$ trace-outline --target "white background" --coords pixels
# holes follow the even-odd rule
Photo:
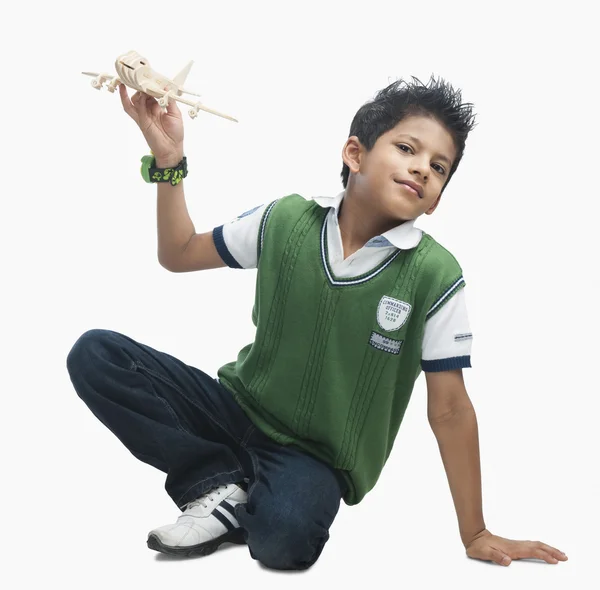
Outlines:
[[[197,2],[21,3],[4,14],[2,46],[2,343],[2,569],[4,588],[196,588],[367,587],[378,583],[393,588],[590,588],[598,578],[598,270],[598,158],[597,48],[590,2],[504,2],[495,5],[466,2]],[[287,574],[262,568],[242,546],[223,548],[205,559],[170,559],[146,548],[147,531],[176,519],[179,512],[164,490],[164,474],[134,458],[77,397],[66,369],[66,356],[77,338],[92,327],[116,330],[212,374],[254,336],[251,318],[256,271],[226,269],[184,274],[169,273],[157,262],[156,187],[144,184],[139,173],[140,157],[149,152],[140,131],[123,111],[117,94],[94,90],[80,71],[113,71],[116,56],[133,48],[146,56],[157,71],[173,76],[191,59],[196,60],[186,84],[207,105],[239,118],[239,124],[202,112],[192,121],[183,107],[189,172],[184,191],[197,232],[208,231],[246,210],[289,193],[334,195],[341,190],[341,151],[357,108],[394,80],[440,76],[462,90],[464,102],[474,102],[478,124],[467,141],[465,156],[435,213],[416,222],[456,256],[465,271],[467,301],[474,338],[471,369],[463,371],[479,420],[485,524],[495,534],[516,539],[540,540],[565,551],[570,561],[553,566],[535,560],[515,561],[507,568],[465,557],[452,500],[434,436],[427,423],[425,377],[419,378],[392,454],[375,489],[357,507],[342,506],[319,562],[305,573]]]

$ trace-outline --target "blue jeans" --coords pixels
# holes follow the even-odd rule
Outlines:
[[[247,503],[236,505],[236,514],[252,557],[272,569],[307,569],[317,561],[329,536],[329,529],[338,511],[346,487],[339,474],[327,465],[292,446],[281,446],[257,429],[231,395],[217,380],[171,356],[111,330],[92,329],[80,336],[68,354],[67,369],[76,392],[100,421],[116,435],[135,457],[167,474],[165,489],[179,508],[219,485],[249,480]]]

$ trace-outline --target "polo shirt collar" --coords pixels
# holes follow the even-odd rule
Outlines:
[[[374,237],[365,244],[365,247],[378,247],[393,246],[404,251],[415,247],[420,243],[423,231],[418,228],[414,227],[415,219],[411,219],[383,233],[382,235]],[[345,190],[334,196],[323,196],[313,197],[314,201],[324,208],[333,208],[336,220],[338,218],[340,206],[345,195]]]

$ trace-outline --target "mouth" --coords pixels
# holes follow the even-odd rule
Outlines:
[[[404,187],[414,195],[421,199],[422,199],[422,197],[420,193],[414,188],[407,184],[403,182],[397,181],[393,181],[400,185]]]

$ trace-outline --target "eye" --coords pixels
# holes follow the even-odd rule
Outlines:
[[[445,170],[441,165],[437,164],[433,165],[436,166],[437,166],[438,170],[439,173],[443,175],[445,174]],[[412,148],[409,146],[405,144],[398,144],[396,145],[400,148],[408,148],[412,153]],[[407,150],[403,150],[401,151],[405,151]]]

